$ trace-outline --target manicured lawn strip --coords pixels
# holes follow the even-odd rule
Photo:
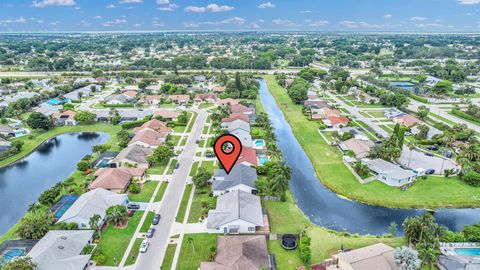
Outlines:
[[[311,223],[303,213],[297,206],[294,201],[291,193],[287,193],[287,202],[281,202],[264,201],[264,207],[268,209],[270,220],[270,226],[272,233],[282,234],[285,233],[300,233],[306,228],[307,233],[312,239],[312,262],[320,262],[330,257],[330,254],[340,249],[342,243],[347,248],[357,248],[377,243],[382,242],[393,247],[404,245],[404,238],[400,237],[393,238],[387,237],[379,237],[366,235],[364,236],[356,234],[352,235],[348,233],[337,232],[331,231]],[[276,254],[277,262],[284,266],[289,266],[286,268],[279,267],[278,269],[294,269],[299,265],[288,264],[288,260],[294,262],[298,262],[298,254],[295,252],[287,252],[278,251],[274,243],[269,243],[269,250],[274,253],[279,252],[279,254]]]
[[[150,227],[154,217],[155,213],[153,211],[149,211],[147,214],[146,218],[143,223],[140,230],[141,233],[146,233]]]
[[[211,107],[215,104],[210,103],[206,103],[204,102],[199,105],[199,109],[202,109]]]
[[[178,261],[176,269],[183,270],[194,270],[199,268],[202,261],[211,261],[211,247],[216,247],[216,239],[217,235],[213,234],[185,234],[183,239],[179,258],[183,258]],[[193,239],[192,243],[188,243],[189,238]]]
[[[342,156],[336,149],[327,145],[318,135],[315,125],[311,124],[301,112],[302,106],[293,104],[285,90],[277,84],[273,76],[265,76],[270,91],[279,105],[291,127],[297,139],[311,160],[317,176],[323,184],[338,194],[354,200],[387,207],[408,208],[416,207],[421,208],[464,207],[480,207],[480,200],[476,199],[480,191],[480,188],[471,187],[454,178],[448,179],[440,177],[430,177],[425,180],[420,180],[406,191],[393,187],[388,186],[378,181],[375,181],[362,185],[356,180],[341,161]]]
[[[183,133],[185,131],[186,127],[186,125],[176,125],[173,129],[174,132],[179,133]]]
[[[133,216],[133,217],[129,219],[127,227],[123,228],[116,228],[110,225],[108,225],[107,229],[102,233],[102,237],[100,242],[97,248],[99,248],[105,256],[105,266],[118,266],[131,239],[143,214],[143,211],[136,211]]]
[[[163,165],[157,164],[153,167],[151,167],[146,170],[146,174],[161,175],[165,172],[166,166],[167,165]]]
[[[186,132],[188,133],[191,132],[192,129],[194,124],[195,124],[196,119],[198,115],[198,113],[194,112],[193,111],[193,116],[191,117],[193,117],[190,123],[187,128]]]
[[[216,199],[214,196],[210,197],[209,194],[211,189],[210,187],[206,187],[206,188],[199,189],[195,189],[195,191],[188,219],[188,223],[197,223],[202,215],[203,208],[202,207],[202,202],[205,201],[212,205],[213,209],[215,207],[216,203]]]
[[[463,111],[461,110],[452,109],[448,114],[461,119],[472,124],[476,125],[480,125],[480,119],[476,119],[475,117],[471,116]],[[471,117],[471,119],[469,118],[467,117]]]
[[[376,118],[385,118],[384,111],[364,111],[367,113]]]
[[[205,169],[212,174],[213,174],[214,170],[214,161],[204,161],[202,162],[200,167],[204,168]]]
[[[185,146],[187,142],[188,138],[188,136],[185,136],[185,138],[184,136],[180,142],[180,145],[178,146]]]
[[[440,120],[449,125],[453,125],[452,126],[457,124],[457,123],[437,114],[430,112],[429,113],[429,117],[436,121]]]
[[[168,183],[166,182],[161,182],[161,185],[155,197],[154,202],[160,202],[162,199],[165,193],[167,186],[168,188]]]
[[[175,164],[179,161],[175,159],[172,159],[172,162],[171,162],[167,172],[167,174],[171,174],[173,173]]]
[[[181,203],[176,216],[176,221],[182,223],[184,223],[183,222],[185,215],[186,209],[188,205],[189,198],[192,190],[193,185],[192,184],[188,184],[185,188],[181,202]]]
[[[144,184],[141,192],[137,194],[130,194],[128,195],[129,201],[138,202],[149,202],[155,189],[158,184],[158,182],[156,181],[151,181]]]
[[[195,175],[198,167],[199,163],[200,162],[196,161],[192,164],[191,170],[189,175],[192,177]]]
[[[162,264],[161,269],[171,269],[175,252],[177,245],[175,244],[168,244]]]
[[[208,134],[208,132],[209,126],[205,126],[203,129],[202,134]]]
[[[108,151],[116,151],[120,150],[117,144],[116,133],[121,130],[121,127],[108,124],[94,124],[92,125],[85,125],[67,126],[57,127],[45,132],[34,131],[31,135],[28,135],[11,140],[14,141],[23,141],[24,143],[21,151],[17,154],[5,159],[0,162],[0,167],[6,166],[24,157],[29,154],[33,151],[41,144],[45,141],[51,138],[65,133],[86,132],[102,132],[109,133],[110,137],[106,144],[113,146]],[[28,138],[32,137],[32,139]]]
[[[144,239],[145,238],[137,238],[134,243],[127,259],[125,263],[125,265],[133,265],[138,257],[139,251],[139,250],[141,243]]]
[[[262,112],[264,112],[264,107],[260,100],[260,98],[258,94],[257,97],[255,101],[255,103],[256,113],[259,114]]]

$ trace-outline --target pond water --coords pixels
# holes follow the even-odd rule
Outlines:
[[[397,223],[398,233],[401,234],[401,224],[405,218],[425,213],[423,209],[395,209],[369,205],[341,198],[327,188],[317,179],[311,162],[294,135],[282,112],[278,107],[273,97],[270,93],[264,80],[260,80],[260,98],[266,112],[270,117],[278,139],[278,144],[283,154],[285,162],[292,170],[292,178],[290,182],[290,188],[298,206],[313,223],[333,230],[364,234],[380,234],[389,233],[389,226],[392,221]],[[460,230],[465,225],[480,222],[480,209],[476,209],[437,209],[434,215],[438,223],[444,225],[453,230]],[[382,193],[377,196],[384,196]]]
[[[17,163],[0,169],[0,204],[2,207],[2,211],[0,215],[0,235],[5,233],[12,226],[25,214],[30,204],[35,203],[42,192],[68,177],[76,168],[76,164],[86,155],[91,153],[91,146],[104,143],[108,140],[109,135],[105,133],[71,133],[60,135],[44,143],[30,155],[22,161]]]
[[[391,83],[390,81],[390,85],[402,88],[403,89],[411,91],[415,89],[415,84],[411,83],[412,82],[396,81],[392,81]]]

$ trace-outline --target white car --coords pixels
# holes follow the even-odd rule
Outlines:
[[[148,241],[146,240],[148,239],[144,239],[141,244],[139,250],[142,253],[146,253],[148,249],[149,245]]]

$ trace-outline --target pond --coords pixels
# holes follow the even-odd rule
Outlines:
[[[109,134],[103,133],[70,133],[61,135],[49,140],[36,149],[33,153],[20,162],[0,169],[0,204],[3,208],[0,217],[0,235],[4,234],[13,225],[25,214],[30,204],[35,203],[42,192],[59,182],[67,178],[70,174],[76,170],[76,164],[86,155],[91,153],[91,146],[104,143],[109,139]]]
[[[273,97],[270,93],[264,80],[260,80],[260,98],[265,107],[265,111],[269,115],[278,140],[278,144],[283,154],[285,162],[292,170],[292,177],[290,183],[290,188],[298,206],[311,221],[317,225],[338,231],[347,231],[353,233],[381,235],[389,232],[389,225],[393,221],[397,223],[398,233],[401,234],[401,224],[405,218],[425,213],[424,209],[394,209],[369,205],[341,198],[327,188],[317,179],[311,162],[294,135],[282,112],[278,107]],[[438,222],[453,230],[460,230],[465,225],[480,222],[480,209],[437,209],[434,215]]]
[[[400,81],[393,81],[389,83],[391,84],[390,85],[398,87],[406,90],[411,91],[415,89],[415,84],[414,84],[410,82]]]

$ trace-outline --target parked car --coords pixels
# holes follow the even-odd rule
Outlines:
[[[152,238],[156,230],[154,229],[156,228],[149,228],[149,229],[146,234],[147,239],[148,238]]]
[[[200,140],[198,138],[196,141],[196,144],[199,144]]]
[[[435,170],[433,169],[427,169],[425,172],[426,175],[430,175],[434,174]]]
[[[152,225],[157,225],[159,222],[161,218],[161,215],[159,214],[155,214],[155,215],[152,221]]]
[[[433,157],[434,155],[434,154],[427,152],[424,154],[427,156]]]
[[[215,154],[213,153],[207,153],[206,156],[207,158],[211,158],[215,157]]]
[[[427,149],[433,151],[437,151],[438,149],[438,147],[433,145],[429,146],[428,145]]]
[[[142,253],[146,253],[148,249],[149,245],[148,241],[146,240],[148,239],[144,239],[141,244],[139,250]]]
[[[136,203],[130,203],[127,205],[127,209],[140,209],[140,204]]]
[[[178,169],[180,165],[178,161],[174,166],[174,169]]]

